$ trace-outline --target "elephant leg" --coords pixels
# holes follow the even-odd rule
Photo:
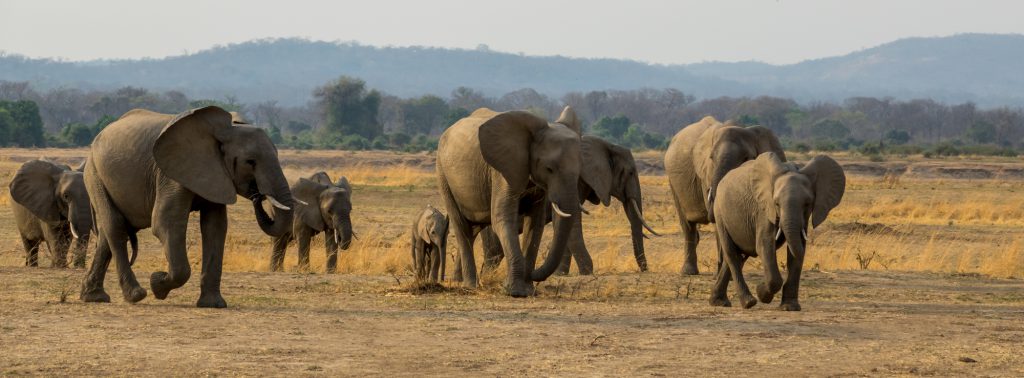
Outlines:
[[[695,275],[699,274],[697,263],[697,246],[700,239],[698,225],[696,222],[691,222],[684,219],[681,222],[685,245],[685,250],[684,261],[682,269],[682,273],[685,275]]]
[[[799,284],[802,268],[804,256],[802,250],[796,253],[791,250],[787,254],[787,278],[782,289],[782,298],[780,308],[785,311],[800,311],[801,309],[798,299],[799,288]]]
[[[728,266],[723,266],[722,268],[715,277],[715,283],[712,289],[709,302],[711,306],[731,307],[731,301],[728,299],[727,292],[728,285],[731,279],[731,273],[728,268]]]
[[[572,231],[572,237],[570,238],[569,251],[576,262],[577,263],[579,275],[593,275],[593,263],[585,242],[582,231],[582,217],[576,217]]]
[[[106,238],[101,234],[98,237],[98,241],[92,264],[81,289],[80,298],[85,302],[95,302],[110,303],[110,297],[105,291],[103,287],[106,272],[109,266],[112,254]]]
[[[440,261],[439,274],[439,282],[445,282],[446,267],[446,263],[447,257],[444,249],[440,248],[438,250],[438,257]]]
[[[283,264],[288,244],[292,236],[290,232],[278,237],[273,237],[273,248],[270,263],[270,270],[273,272],[278,272],[283,271]]]
[[[332,274],[336,272],[338,253],[338,246],[334,239],[336,231],[331,229],[325,229],[324,233],[325,237],[326,261],[325,273]]]
[[[441,256],[440,247],[432,245],[430,251],[430,280],[435,283],[438,282],[439,275],[439,271],[441,266],[441,260],[444,256]]]
[[[568,275],[571,267],[572,255],[572,247],[570,241],[570,246],[568,246],[570,253],[563,254],[560,264],[556,269],[555,274],[558,275]]]
[[[220,287],[222,273],[225,238],[227,230],[227,210],[225,205],[213,204],[200,212],[200,220],[202,243],[201,293],[197,303],[197,307],[212,308],[223,308],[227,307],[226,303],[221,294]]]
[[[43,235],[50,253],[51,262],[51,266],[57,268],[65,268],[67,265],[67,252],[70,246],[70,243],[73,236],[70,231],[70,225],[60,225],[56,226],[43,226]]]
[[[502,248],[501,243],[491,227],[485,227],[480,233],[484,255],[483,270],[489,270],[496,269],[500,264],[504,257],[504,251]]]
[[[73,251],[72,263],[75,268],[84,268],[86,260],[86,256],[89,243],[89,236],[82,236],[75,244]]]
[[[31,240],[21,237],[22,241],[26,254],[25,266],[32,267],[38,267],[38,250],[41,244],[41,240]]]
[[[782,288],[783,282],[777,263],[777,251],[775,248],[775,241],[770,237],[774,233],[766,232],[769,236],[759,236],[759,241],[758,246],[760,250],[758,254],[761,256],[764,272],[765,281],[757,285],[757,292],[758,298],[763,304],[771,303],[775,294]]]
[[[531,276],[535,266],[546,219],[547,201],[543,199],[539,199],[530,206],[530,210],[522,219],[522,235],[518,246],[523,250],[524,254],[521,266],[523,276],[518,276],[514,278],[522,281],[518,283],[512,279],[508,281],[509,294],[515,297],[532,295],[535,290]],[[513,232],[510,244],[517,242]],[[508,264],[513,265],[513,258],[510,254]],[[511,246],[504,248],[507,254]],[[516,272],[510,268],[509,274]]]
[[[427,246],[425,242],[421,240],[415,240],[414,257],[414,270],[415,276],[417,281],[422,281],[425,279],[426,263],[426,250]]]
[[[478,280],[472,249],[477,230],[474,229],[461,214],[457,203],[454,198],[446,181],[442,178],[440,181],[440,189],[449,218],[449,226],[451,231],[454,231],[458,252],[455,260],[456,264],[455,270],[453,274],[455,279],[463,282],[463,286],[469,288],[475,288],[478,284]]]
[[[310,268],[309,253],[310,243],[313,236],[313,232],[307,228],[303,227],[298,232],[296,237],[298,246],[297,255],[298,253],[297,271],[302,272],[309,272]]]
[[[192,202],[192,195],[183,191],[161,198],[161,192],[157,193],[157,201],[153,217],[153,233],[161,241],[168,264],[168,272],[157,271],[151,274],[150,282],[154,295],[158,299],[165,299],[170,291],[184,285],[190,277],[191,271],[188,255],[186,240],[187,225]],[[203,241],[206,245],[206,238],[204,234]]]
[[[125,301],[131,303],[135,303],[145,298],[147,294],[146,290],[141,287],[130,265],[127,246],[129,237],[128,232],[123,229],[105,231],[109,248],[116,265],[119,277],[119,281]]]
[[[722,226],[718,226],[718,239],[725,261],[733,279],[736,284],[738,299],[743,308],[747,309],[753,307],[757,301],[751,294],[748,286],[744,279],[742,272],[743,260],[740,256],[741,252],[738,247],[732,242],[731,238]]]

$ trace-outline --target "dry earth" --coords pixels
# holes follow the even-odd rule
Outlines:
[[[12,221],[5,184],[0,191],[0,335],[0,375],[347,375],[600,376],[853,375],[1024,376],[1024,281],[1014,277],[1024,277],[1023,182],[1010,173],[1024,168],[1016,159],[932,160],[909,158],[876,163],[849,156],[839,156],[852,178],[842,207],[814,234],[801,291],[802,313],[777,312],[774,304],[760,304],[749,310],[707,306],[711,276],[679,277],[681,239],[656,154],[641,153],[638,160],[651,168],[643,179],[649,221],[667,236],[647,242],[652,272],[636,274],[621,209],[590,207],[585,232],[599,275],[555,277],[539,285],[537,298],[513,299],[500,294],[501,273],[485,275],[483,288],[472,292],[452,286],[422,290],[410,283],[406,229],[417,209],[427,203],[437,203],[430,155],[414,154],[282,151],[286,172],[291,179],[319,170],[348,175],[355,185],[355,226],[361,237],[341,258],[341,274],[266,272],[270,238],[260,235],[247,204],[232,206],[223,289],[230,308],[222,310],[197,309],[199,265],[191,281],[163,302],[150,297],[133,306],[120,301],[115,274],[109,274],[106,287],[115,299],[112,304],[82,304],[76,296],[84,271],[22,267],[24,257]],[[42,156],[76,164],[84,150],[0,150],[0,182],[7,183],[21,161]],[[159,245],[147,230],[140,233],[142,248],[135,270],[142,281],[165,266]],[[709,266],[713,235],[706,232],[700,253],[705,268]],[[313,246],[313,265],[322,270],[322,245]],[[761,280],[756,263],[746,271],[754,283]],[[296,265],[292,246],[285,265]],[[193,248],[198,240],[193,226],[189,238]]]

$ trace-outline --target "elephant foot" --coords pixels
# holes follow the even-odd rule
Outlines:
[[[793,300],[795,301],[784,301],[780,304],[779,309],[783,311],[801,311],[801,307],[798,301]]]
[[[102,287],[94,288],[88,288],[84,287],[80,294],[80,298],[83,302],[92,303],[110,303],[111,301],[110,297],[105,291]]]
[[[154,272],[151,276],[150,282],[153,293],[156,299],[162,300],[166,299],[170,291],[173,289],[170,284],[167,283],[168,273],[166,272]]]
[[[682,274],[685,275],[699,275],[699,271],[697,267],[696,263],[686,262],[688,263],[685,263],[682,270]]]
[[[709,303],[711,306],[720,307],[731,307],[731,303],[727,298],[721,297],[714,297],[710,298]]]
[[[196,306],[200,308],[226,308],[227,306],[226,302],[223,298],[220,293],[210,294],[203,293],[198,300]]]
[[[744,295],[740,294],[737,299],[744,309],[749,309],[756,305],[757,301],[752,295],[748,294]]]
[[[518,298],[528,297],[534,295],[534,287],[532,282],[527,282],[516,280],[511,283],[507,285],[507,294],[513,297]]]
[[[123,296],[125,301],[131,303],[136,303],[142,300],[147,296],[147,291],[140,286],[136,285],[123,292]]]
[[[757,285],[757,295],[759,300],[763,303],[767,304],[772,302],[775,293],[771,291],[769,287],[765,283],[761,283]]]

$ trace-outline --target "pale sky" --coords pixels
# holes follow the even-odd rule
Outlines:
[[[825,0],[622,1],[532,0],[478,1],[467,0],[257,1],[141,0],[0,0],[0,51],[34,57],[58,57],[71,60],[158,57],[194,52],[213,46],[269,37],[299,37],[330,41],[352,41],[375,46],[423,46],[473,48],[484,43],[493,50],[534,55],[623,58],[654,63],[683,63],[756,60],[779,64],[844,54],[906,37],[921,36],[946,36],[959,33],[1024,33],[1024,1],[870,0],[847,1]]]

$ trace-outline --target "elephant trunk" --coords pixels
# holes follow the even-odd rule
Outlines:
[[[549,247],[549,250],[543,264],[538,268],[532,271],[530,278],[534,281],[539,282],[546,280],[549,276],[553,274],[560,264],[563,256],[566,251],[573,225],[581,215],[581,207],[577,198],[570,199],[556,202],[552,201],[551,211],[563,213],[554,216],[553,239]]]
[[[333,220],[335,232],[334,234],[336,239],[335,242],[342,250],[346,250],[350,247],[353,234],[352,226],[349,214],[345,214],[337,217]]]
[[[713,168],[707,189],[707,193],[704,193],[705,201],[707,208],[708,219],[711,223],[715,222],[714,209],[713,211],[717,188],[721,180],[728,172],[742,164],[746,160],[741,152],[735,147],[726,145],[719,148],[713,159]]]
[[[804,255],[806,239],[805,228],[806,224],[797,217],[791,217],[783,216],[780,222],[780,229],[786,240],[789,252],[794,258],[794,262],[800,262],[801,264]]]
[[[266,234],[273,237],[278,237],[283,235],[291,229],[294,211],[295,202],[282,173],[279,181],[269,193],[263,193],[264,188],[260,188],[261,195],[257,196],[253,203],[256,219],[261,230]],[[262,205],[262,201],[263,197],[268,197],[273,204],[272,208],[273,216],[269,215],[264,209]]]
[[[647,271],[648,267],[645,253],[643,229],[644,225],[643,216],[637,200],[630,198],[623,204],[625,212],[630,223],[631,235],[634,255],[637,265],[641,272]]]

